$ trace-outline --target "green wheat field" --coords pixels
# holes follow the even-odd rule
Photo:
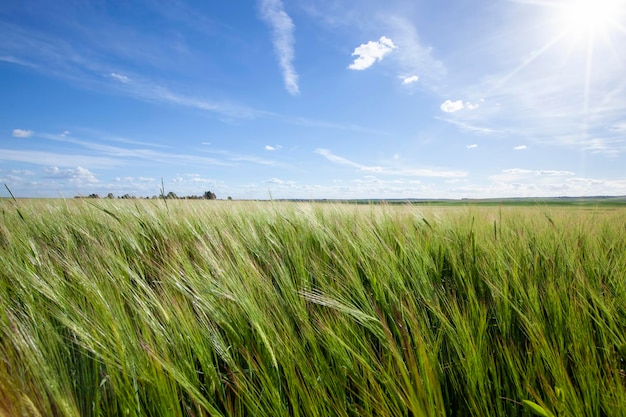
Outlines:
[[[624,416],[626,407],[626,209],[614,207],[494,206],[357,205],[326,203],[206,201],[26,200],[0,199],[0,416]]]

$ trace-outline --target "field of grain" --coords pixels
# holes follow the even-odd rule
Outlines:
[[[488,207],[438,207],[259,202],[193,201],[17,200],[0,199],[0,416],[526,416],[531,414],[562,416],[622,416],[626,408],[626,210],[615,208]]]

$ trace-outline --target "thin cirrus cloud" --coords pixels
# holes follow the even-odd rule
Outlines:
[[[470,149],[474,149],[478,147],[478,145],[476,144],[470,144],[465,146],[467,147],[465,148]]]
[[[265,150],[270,151],[276,151],[281,149],[282,147],[281,145],[277,145],[273,146],[269,145],[266,145],[264,148]]]
[[[27,138],[33,135],[34,132],[32,130],[22,129],[15,129],[12,131],[12,135],[13,137],[22,138]]]
[[[349,166],[365,172],[376,173],[384,175],[421,177],[442,177],[446,178],[457,177],[463,177],[468,176],[466,172],[458,170],[454,171],[446,170],[422,169],[408,168],[400,168],[400,169],[377,166],[369,166],[358,163],[338,155],[333,154],[329,149],[317,148],[314,153],[322,156],[331,162],[340,165]]]
[[[260,0],[259,4],[261,13],[261,19],[272,29],[272,42],[282,70],[285,87],[290,94],[295,95],[299,94],[298,75],[293,65],[295,40],[293,35],[295,27],[291,18],[284,10],[284,6],[281,0]]]
[[[130,81],[129,77],[125,76],[125,75],[112,72],[110,75],[110,77],[119,81],[125,84],[129,83]]]
[[[523,150],[527,149],[527,146],[525,145],[518,145],[520,146],[515,146],[513,149],[517,151],[519,150]]]
[[[348,66],[349,69],[354,70],[364,70],[372,66],[376,61],[380,61],[394,50],[398,48],[393,41],[385,36],[383,36],[377,41],[370,41],[366,44],[362,44],[356,48],[352,54],[352,56],[357,56],[353,63]]]

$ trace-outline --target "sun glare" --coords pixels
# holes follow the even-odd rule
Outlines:
[[[609,31],[611,27],[620,25],[620,16],[623,16],[626,3],[625,0],[573,0],[562,4],[562,13],[561,17],[567,32],[581,35],[592,35],[599,31]]]

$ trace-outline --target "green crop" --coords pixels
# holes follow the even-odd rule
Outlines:
[[[623,209],[539,207],[435,207],[268,202],[164,201],[6,200],[0,200],[0,416],[532,416],[621,416],[626,408],[626,213]]]

